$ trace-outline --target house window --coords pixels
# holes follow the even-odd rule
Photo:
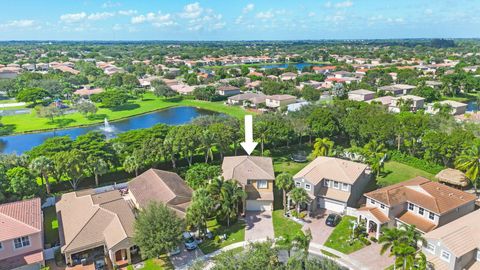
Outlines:
[[[296,183],[295,181],[295,186],[298,187],[300,187],[301,183],[297,181]]]
[[[476,260],[479,261],[480,261],[480,250],[477,249]]]
[[[414,205],[412,203],[408,203],[408,209],[412,211],[414,210]]]
[[[429,218],[430,220],[434,220],[435,216],[434,213],[430,212],[429,213]]]
[[[311,189],[311,185],[309,184],[305,184],[305,189],[310,191]]]
[[[418,212],[420,215],[424,215],[424,209],[420,207],[418,211]]]
[[[435,253],[435,245],[431,243],[427,243],[426,250],[433,254]]]
[[[328,187],[329,186],[329,182],[331,181],[328,180],[324,180],[323,185],[325,186],[323,187]]]
[[[448,262],[450,261],[450,257],[452,255],[448,252],[444,250],[442,250],[441,255],[441,259],[447,262]]]
[[[22,237],[14,239],[14,245],[15,249],[21,248],[24,247],[30,246],[30,244],[29,237],[27,236],[23,237]]]
[[[268,188],[268,184],[266,180],[261,180],[257,181],[257,188],[260,189],[264,189]]]
[[[349,186],[350,185],[343,183],[342,184],[342,190],[344,191],[348,191],[349,189],[348,185]]]
[[[3,246],[1,242],[0,243],[0,251],[3,250]]]
[[[375,203],[376,202],[372,199],[371,198],[370,202],[373,206]]]
[[[334,188],[339,189],[340,185],[340,183],[336,181],[334,181],[334,186],[333,184]]]
[[[383,204],[380,205],[381,209],[385,209],[385,205]]]

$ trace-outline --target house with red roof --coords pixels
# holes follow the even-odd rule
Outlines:
[[[33,199],[3,204],[0,205],[0,270],[25,269],[39,269],[44,266],[44,260],[43,249],[44,245],[43,238],[43,217],[41,207],[41,201],[39,197]]]

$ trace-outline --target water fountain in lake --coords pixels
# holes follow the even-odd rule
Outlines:
[[[106,117],[104,120],[104,126],[100,129],[106,133],[113,133],[115,131],[115,127],[111,126]]]

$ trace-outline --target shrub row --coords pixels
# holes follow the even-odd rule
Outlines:
[[[404,153],[402,153],[398,151],[391,151],[389,155],[389,157],[391,160],[399,162],[410,166],[418,169],[423,170],[432,174],[436,174],[442,170],[444,169],[444,167],[440,165],[426,161],[427,160],[420,159]]]

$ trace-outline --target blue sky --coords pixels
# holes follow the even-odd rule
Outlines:
[[[260,39],[277,40],[300,39],[354,39],[444,37],[448,38],[465,37],[480,37],[480,0],[303,0],[228,0],[185,1],[181,0],[55,0],[0,0],[2,4],[0,11],[0,40],[45,40],[49,39],[62,40],[245,40]]]

